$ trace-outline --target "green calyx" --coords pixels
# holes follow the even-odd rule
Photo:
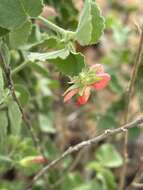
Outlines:
[[[19,161],[19,164],[24,167],[30,167],[33,162],[33,160],[37,157],[35,156],[28,156]]]
[[[78,83],[80,87],[81,86],[88,86],[100,81],[102,78],[102,77],[97,76],[95,71],[89,70],[85,70],[87,71],[82,71],[79,75],[74,78],[75,83]]]

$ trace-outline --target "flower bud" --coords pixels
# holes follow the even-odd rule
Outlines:
[[[22,159],[22,161],[21,159],[19,163],[21,166],[28,167],[32,164],[43,164],[48,162],[48,160],[42,156],[40,155],[36,156],[28,156]]]

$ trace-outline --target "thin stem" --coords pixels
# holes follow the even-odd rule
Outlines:
[[[143,29],[142,27],[142,31],[138,48],[137,53],[135,60],[134,66],[132,71],[129,83],[126,94],[125,99],[126,97],[126,104],[124,116],[124,123],[126,124],[128,122],[129,108],[132,95],[134,87],[134,86],[137,76],[138,71],[142,61],[143,51]],[[127,131],[124,136],[124,148],[123,152],[124,160],[123,168],[121,173],[121,177],[120,181],[119,190],[123,190],[124,189],[126,174],[127,169],[128,155],[128,131]]]
[[[135,183],[138,183],[140,180],[141,175],[140,177],[141,173],[142,175],[142,168],[143,170],[142,162],[141,164],[138,168],[136,173],[133,179],[126,189],[129,190],[131,190]]]
[[[121,128],[109,129],[105,130],[103,133],[98,136],[95,137],[85,141],[83,141],[80,143],[74,146],[69,147],[61,156],[51,162],[43,168],[36,174],[31,183],[27,188],[26,190],[31,190],[34,183],[46,173],[49,169],[53,167],[68,156],[74,152],[76,152],[80,150],[80,149],[84,147],[89,146],[98,142],[110,136],[115,135],[119,133],[125,132],[130,129],[135,127],[140,124],[143,123],[143,117],[141,117],[127,124],[120,127]]]
[[[66,30],[60,27],[48,20],[41,16],[39,16],[38,19],[42,21],[44,23],[45,23],[46,26],[50,29],[56,32],[57,33],[61,34],[63,37],[67,37],[69,39],[67,40],[73,39],[75,32]]]
[[[50,29],[56,32],[61,34],[65,34],[66,30],[64,30],[64,29],[60,27],[48,20],[41,16],[39,16],[38,19],[45,23],[49,28]]]
[[[30,122],[26,116],[19,100],[17,97],[15,90],[13,81],[12,77],[11,70],[10,66],[5,62],[5,57],[4,57],[2,49],[1,49],[0,53],[2,60],[1,62],[0,60],[1,67],[2,67],[5,74],[8,85],[9,90],[13,99],[17,104],[22,116],[23,122],[24,122],[26,127],[27,127],[31,134],[32,139],[35,146],[42,155],[43,155],[43,151],[42,151],[40,146],[39,144],[39,140],[35,134],[35,133],[30,123]]]
[[[12,76],[19,72],[20,71],[24,68],[29,64],[30,64],[30,61],[24,61],[23,63],[18,66],[14,69],[12,70],[11,74]]]

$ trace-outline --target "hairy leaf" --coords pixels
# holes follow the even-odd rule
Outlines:
[[[89,45],[94,44],[98,42],[103,32],[105,26],[105,22],[103,16],[102,18],[100,9],[96,3],[92,0],[86,0],[80,17],[79,24],[77,28],[76,35],[76,40],[82,45]]]
[[[70,52],[70,53],[66,59],[62,59],[58,58],[57,59],[49,60],[49,62],[54,63],[57,67],[59,70],[60,71],[66,75],[74,76],[79,74],[81,72],[85,65],[84,60],[84,56],[82,54],[78,53],[74,53]]]
[[[5,151],[5,145],[7,141],[7,129],[8,123],[6,111],[0,111],[0,153],[4,153]]]
[[[22,3],[24,7],[25,12],[30,16],[32,17],[36,17],[42,12],[43,4],[43,0],[22,0]]]
[[[122,158],[115,148],[112,144],[105,144],[101,146],[96,152],[96,157],[97,159],[102,165],[110,168],[111,166],[111,168],[114,167],[118,167],[122,165]]]
[[[22,106],[24,106],[28,104],[30,98],[30,94],[25,86],[20,84],[16,84],[14,85],[16,92],[20,93],[19,94],[19,100]]]
[[[59,58],[64,59],[69,55],[69,50],[63,49],[59,50],[46,53],[31,53],[28,57],[28,58],[30,61],[34,61],[38,60],[40,61],[44,61],[52,59],[55,59],[59,57]]]
[[[11,133],[14,135],[18,135],[20,133],[21,127],[21,120],[22,122],[21,118],[21,114],[20,111],[16,102],[12,101],[8,103],[8,112],[10,121],[11,129]]]
[[[26,44],[26,43],[31,32],[32,27],[32,23],[29,21],[28,21],[24,23],[20,28],[16,29],[10,33],[10,43],[12,47],[13,48],[17,49],[21,47]]]
[[[2,70],[0,67],[0,102],[3,96],[4,87],[4,83]]]
[[[18,0],[0,0],[0,26],[7,29],[13,29],[21,25],[26,21],[27,17],[27,16],[24,10],[20,1]]]
[[[3,28],[7,29],[12,30],[19,27],[24,24],[25,21],[29,19],[29,17],[35,17],[39,15],[42,11],[42,1],[40,0],[0,0],[0,26]]]
[[[97,174],[97,178],[101,181],[103,189],[106,190],[110,190],[108,189],[112,190],[115,190],[116,188],[116,183],[115,178],[113,174],[110,170],[106,169],[104,169],[98,173]]]

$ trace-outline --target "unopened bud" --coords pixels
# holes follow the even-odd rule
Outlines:
[[[28,156],[22,159],[22,161],[21,159],[19,163],[21,166],[28,167],[32,164],[43,164],[48,162],[48,160],[42,156],[40,155],[36,156]]]

